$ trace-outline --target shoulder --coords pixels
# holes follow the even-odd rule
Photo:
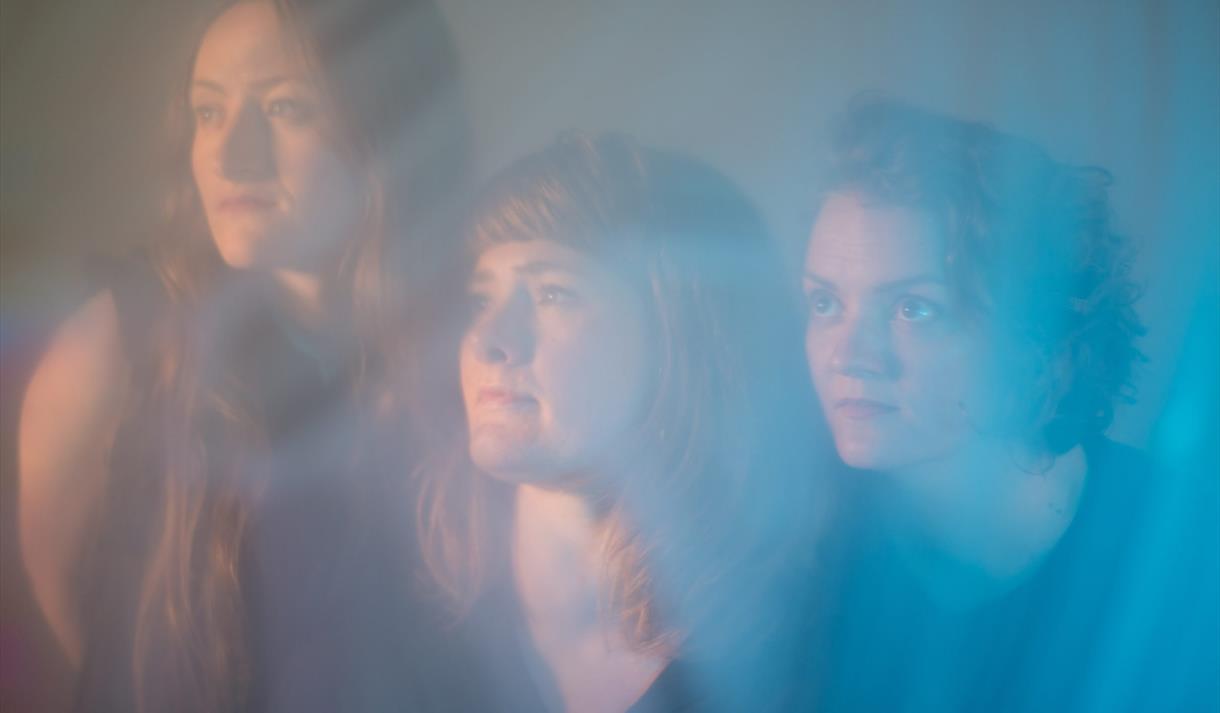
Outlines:
[[[105,290],[88,300],[59,326],[33,372],[22,401],[18,426],[18,521],[22,555],[33,593],[51,628],[73,664],[79,663],[82,644],[71,581],[73,563],[88,537],[87,526],[98,507],[106,481],[105,459],[119,424],[119,415],[126,392],[127,370],[114,296]]]
[[[1104,438],[1100,437],[1083,444],[1087,467],[1086,500],[1096,507],[1112,512],[1138,507],[1143,503],[1148,492],[1154,485],[1154,467],[1152,459],[1142,450]]]
[[[1084,444],[1085,452],[1090,474],[1095,473],[1146,474],[1152,471],[1152,462],[1148,454],[1141,450],[1100,436]]]
[[[28,447],[28,438],[44,435],[59,441],[73,429],[97,427],[96,421],[116,421],[119,401],[125,392],[132,364],[143,362],[151,346],[147,326],[154,321],[154,310],[164,303],[162,291],[150,258],[142,252],[119,256],[93,256],[84,265],[84,284],[94,290],[58,326],[50,336],[27,385],[21,411],[21,440]]]
[[[87,431],[103,427],[104,423],[114,417],[125,386],[127,363],[115,297],[111,290],[103,290],[92,297],[67,318],[55,332],[33,372],[22,403],[20,421],[20,450],[23,470],[40,465],[39,461],[52,456],[65,442],[88,437]]]
[[[118,307],[114,291],[108,288],[99,291],[73,312],[60,324],[51,342],[51,347],[44,359],[54,356],[87,353],[100,357],[121,355]]]
[[[116,299],[112,290],[104,289],[93,296],[64,320],[55,331],[44,354],[38,362],[31,384],[31,388],[40,380],[45,382],[52,376],[63,382],[63,391],[75,392],[81,387],[106,388],[125,364],[126,360]]]
[[[1056,550],[1060,564],[1071,563],[1068,568],[1077,568],[1107,589],[1111,577],[1120,577],[1128,568],[1128,560],[1149,515],[1150,498],[1156,487],[1153,464],[1147,454],[1138,449],[1100,437],[1084,443],[1087,472],[1083,492],[1073,521]]]

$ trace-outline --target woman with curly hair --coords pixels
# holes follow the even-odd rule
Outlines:
[[[797,295],[783,286],[783,264],[756,211],[729,180],[699,161],[611,136],[594,139],[568,137],[511,165],[487,187],[472,216],[467,236],[471,309],[460,345],[461,426],[444,457],[424,468],[419,520],[428,563],[461,620],[478,669],[486,672],[494,709],[599,711],[764,710],[782,705],[794,663],[784,642],[792,640],[782,580],[808,571],[795,565],[822,508],[809,425],[816,413],[811,390],[791,387],[807,380],[799,353]]]
[[[1140,324],[1132,308],[1137,293],[1127,274],[1126,245],[1110,226],[1106,171],[1060,164],[1035,145],[987,127],[872,98],[852,105],[836,136],[832,166],[808,245],[803,281],[807,302],[806,355],[839,456],[858,472],[840,536],[845,578],[839,591],[830,667],[824,671],[827,709],[988,710],[1063,710],[1098,639],[1107,590],[1115,584],[1144,483],[1141,455],[1104,438],[1116,400],[1127,398]],[[860,685],[881,676],[893,685]]]

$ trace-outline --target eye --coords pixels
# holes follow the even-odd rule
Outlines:
[[[278,98],[269,103],[266,110],[268,116],[287,120],[290,124],[303,125],[309,122],[315,114],[314,106],[310,103],[296,98]]]
[[[195,118],[195,122],[197,126],[210,126],[218,124],[222,117],[222,110],[217,104],[197,104],[191,108]]]
[[[536,296],[536,300],[539,305],[566,306],[576,305],[579,301],[579,296],[571,289],[554,284],[543,284],[538,287]]]
[[[895,317],[901,320],[914,323],[921,323],[934,320],[942,314],[942,310],[936,303],[923,298],[912,296],[907,296],[900,299],[896,305]]]
[[[466,303],[465,307],[468,318],[473,319],[485,312],[490,303],[490,296],[484,293],[471,291],[467,295]]]
[[[831,319],[842,313],[842,304],[837,297],[826,290],[816,289],[807,293],[807,302],[812,319]]]

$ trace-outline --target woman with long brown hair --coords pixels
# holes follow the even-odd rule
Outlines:
[[[783,264],[756,211],[729,180],[702,162],[616,137],[568,137],[510,166],[485,189],[465,231],[471,308],[459,349],[464,425],[424,468],[418,519],[427,562],[455,611],[498,708],[505,710],[647,711],[681,709],[763,710],[784,700],[788,668],[785,575],[797,574],[821,505],[809,426],[815,420],[799,356],[795,302],[783,287]],[[450,400],[458,402],[459,384],[450,384]]]
[[[377,423],[378,414],[401,413],[387,398],[386,378],[407,379],[415,372],[405,345],[425,327],[426,266],[436,267],[421,237],[461,177],[461,115],[455,113],[456,58],[441,16],[426,2],[280,0],[228,4],[208,23],[192,59],[188,84],[173,100],[175,182],[167,223],[145,258],[106,271],[98,293],[63,325],[28,386],[20,422],[20,529],[23,555],[37,601],[79,677],[77,703],[82,709],[215,711],[335,706],[339,698],[307,698],[326,684],[297,685],[350,652],[321,650],[345,641],[325,602],[337,601],[339,569],[372,529],[363,505],[376,499],[371,455],[381,425],[409,444],[409,425]]]

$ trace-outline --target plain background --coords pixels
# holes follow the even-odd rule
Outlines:
[[[1057,159],[1105,166],[1116,176],[1112,196],[1118,224],[1139,250],[1134,270],[1146,288],[1140,310],[1149,328],[1137,404],[1120,410],[1111,436],[1144,447],[1166,400],[1192,313],[1214,307],[1220,243],[1220,3],[1160,1],[1007,2],[863,0],[857,2],[777,1],[442,0],[464,64],[464,87],[475,136],[474,155],[480,176],[569,129],[625,131],[651,143],[685,149],[712,162],[744,185],[780,236],[797,245],[810,227],[812,191],[830,120],[860,91],[881,91],[936,110],[985,121],[1043,144]],[[4,0],[0,7],[0,290],[4,475],[0,482],[3,583],[0,694],[14,709],[58,702],[36,682],[54,679],[55,655],[46,645],[32,655],[24,642],[46,636],[32,611],[16,559],[13,460],[16,403],[41,339],[76,295],[72,265],[89,251],[120,251],[156,220],[155,139],[165,104],[161,89],[190,47],[184,29],[203,11],[187,0]]]

